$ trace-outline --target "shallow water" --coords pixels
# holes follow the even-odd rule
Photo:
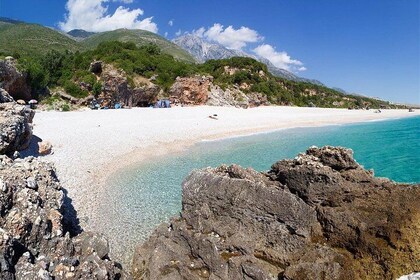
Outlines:
[[[103,221],[101,221],[100,230],[107,234],[115,257],[127,264],[135,246],[144,241],[157,225],[178,213],[181,208],[181,182],[193,169],[234,163],[261,171],[268,170],[273,163],[283,158],[292,158],[312,145],[321,146],[325,145],[344,146],[354,150],[356,160],[367,169],[374,169],[376,176],[387,177],[399,182],[420,182],[420,117],[337,126],[290,129],[269,133],[198,143],[185,152],[155,159],[150,162],[137,165],[118,172],[109,180],[101,211]]]

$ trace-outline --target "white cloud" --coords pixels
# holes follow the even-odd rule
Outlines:
[[[165,39],[168,35],[168,32],[165,32],[164,35]]]
[[[253,51],[258,55],[269,60],[276,67],[290,71],[305,71],[306,69],[301,61],[292,59],[285,51],[277,52],[274,47],[268,44],[262,44],[255,48]]]
[[[172,27],[174,23],[174,20],[170,20],[168,23],[168,25]]]
[[[112,0],[68,0],[66,6],[67,13],[65,16],[65,21],[59,22],[59,26],[62,30],[67,31],[74,29],[83,29],[87,31],[99,32],[113,30],[120,28],[139,29],[147,30],[152,32],[157,33],[158,29],[157,24],[152,21],[154,17],[150,17],[140,20],[139,17],[143,15],[144,11],[140,9],[131,9],[121,6],[120,6],[112,13],[108,12],[108,7],[104,4]],[[132,3],[132,0],[116,0],[125,3]]]
[[[252,29],[243,26],[238,29],[236,29],[232,26],[225,27],[219,23],[215,23],[214,25],[206,30],[203,27],[197,30],[199,35],[203,36],[209,40],[217,42],[230,49],[241,49],[245,47],[249,43],[253,43],[258,42],[263,40],[264,38],[258,34],[258,32]]]
[[[130,4],[134,2],[134,0],[113,0],[113,2],[119,2],[127,4]]]
[[[183,32],[179,29],[175,34],[176,36],[180,36],[182,33]]]
[[[199,28],[198,30],[194,30],[193,29],[192,34],[201,38],[203,37],[206,30],[204,27]]]

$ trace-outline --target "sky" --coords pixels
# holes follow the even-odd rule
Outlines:
[[[192,33],[232,49],[239,49],[265,57],[275,65],[293,72],[300,76],[318,80],[331,87],[338,87],[350,92],[393,101],[420,104],[420,0],[303,0],[299,1],[293,0],[214,0],[210,1],[186,0],[14,0],[0,0],[0,16],[36,23],[66,31],[77,28],[98,32],[120,28],[136,28],[145,29],[171,39],[186,33]]]

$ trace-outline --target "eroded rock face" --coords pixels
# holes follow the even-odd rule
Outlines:
[[[17,61],[11,57],[7,57],[6,59],[0,61],[0,87],[7,91],[15,100],[22,99],[27,100],[31,100],[31,89],[27,82],[27,74],[20,72],[17,68]]]
[[[143,107],[147,107],[156,103],[158,99],[158,95],[160,94],[160,88],[151,82],[150,84],[142,86],[137,87],[132,90],[132,94],[133,106]]]
[[[212,106],[231,106],[245,108],[261,106],[268,105],[270,104],[267,99],[267,97],[259,93],[250,93],[246,94],[238,88],[227,89],[223,90],[223,89],[216,85],[211,85],[210,90],[206,104]]]
[[[191,77],[177,77],[175,82],[169,90],[170,98],[171,102],[175,104],[194,105],[202,105],[206,103],[208,99],[209,89],[213,79],[211,76],[197,76],[199,75]]]
[[[34,111],[25,107],[26,106],[19,105],[13,102],[8,102],[6,103],[0,103],[0,154],[11,154],[15,151],[24,149],[28,147],[32,134],[32,120],[34,115]]]
[[[123,70],[117,69],[111,65],[107,64],[101,66],[102,71],[100,77],[103,82],[103,87],[102,92],[99,97],[102,101],[101,106],[106,107],[112,107],[115,103],[119,103],[124,106],[131,107],[132,105],[132,92],[128,84],[128,81],[125,73]]]
[[[243,88],[236,86],[225,89],[213,84],[213,77],[209,76],[195,76],[191,77],[178,77],[169,92],[171,97],[170,98],[171,102],[175,104],[190,105],[230,106],[246,108],[264,105],[269,105],[269,103],[266,96],[258,93],[249,93],[245,94],[242,90]]]
[[[69,231],[64,222],[65,215],[64,208],[64,194],[57,179],[52,165],[30,157],[23,159],[12,160],[3,154],[0,159],[0,279],[118,279],[121,275],[120,266],[108,259],[109,248],[106,240],[100,235],[84,232],[72,238]]]
[[[341,148],[312,148],[292,160],[283,160],[274,164],[268,173],[259,173],[251,169],[244,169],[236,165],[193,171],[183,183],[183,209],[180,217],[172,219],[170,223],[161,225],[149,239],[137,249],[133,262],[133,276],[137,279],[378,279],[394,279],[399,276],[420,270],[420,203],[420,185],[400,185],[386,179],[376,178],[354,161],[351,150]]]

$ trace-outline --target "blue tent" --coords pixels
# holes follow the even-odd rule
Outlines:
[[[161,99],[163,100],[158,100],[155,105],[155,108],[169,108],[171,107],[170,102],[170,101],[166,99]]]

